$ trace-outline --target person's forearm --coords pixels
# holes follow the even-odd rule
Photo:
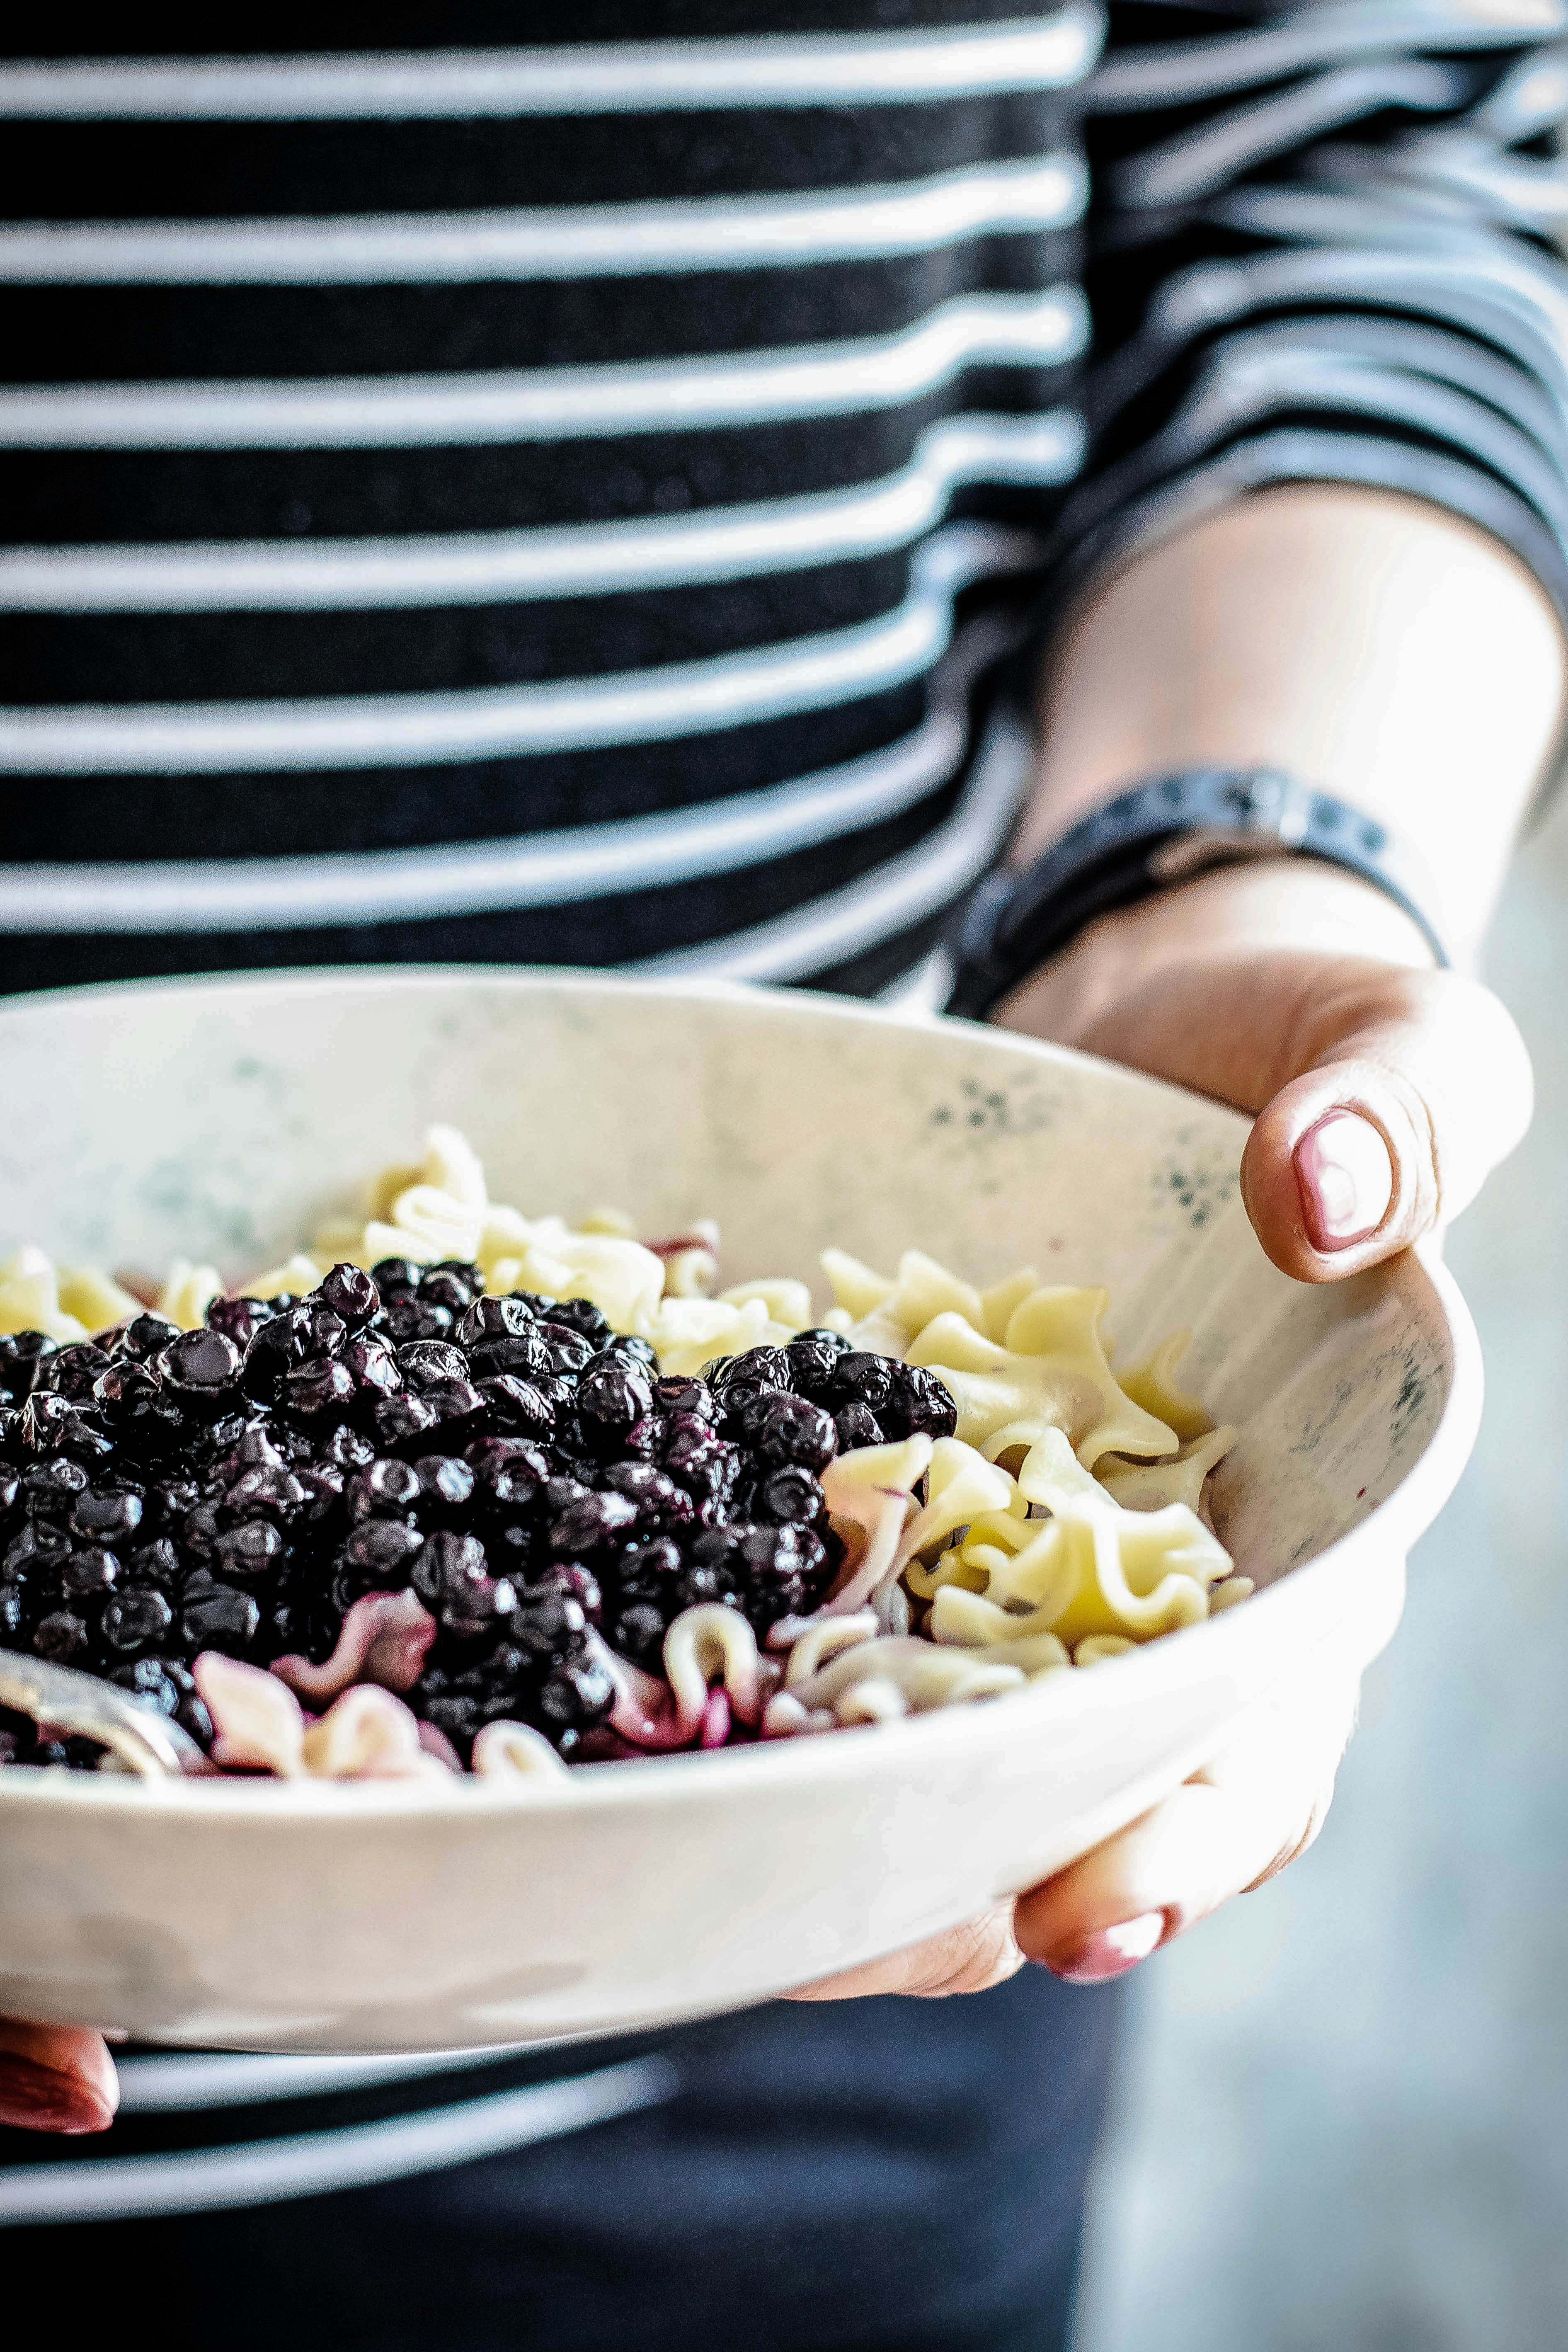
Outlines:
[[[1110,576],[1055,648],[1044,688],[1044,746],[1039,782],[1014,849],[1025,860],[1095,804],[1152,773],[1207,762],[1279,765],[1385,820],[1420,851],[1435,884],[1434,917],[1462,959],[1472,952],[1488,921],[1516,833],[1560,736],[1565,688],[1564,646],[1555,614],[1533,577],[1499,543],[1432,507],[1381,492],[1309,486],[1249,498],[1146,551]],[[1271,939],[1286,936],[1328,947],[1353,934],[1362,952],[1420,955],[1419,936],[1379,895],[1300,861],[1272,867],[1281,888],[1197,884],[1176,898],[1228,910]]]

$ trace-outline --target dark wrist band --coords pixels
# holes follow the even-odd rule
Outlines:
[[[1312,857],[1349,871],[1381,890],[1414,921],[1443,968],[1450,962],[1441,934],[1424,907],[1435,894],[1419,859],[1380,821],[1279,771],[1208,768],[1172,774],[1138,786],[1090,813],[1026,869],[995,871],[982,882],[963,910],[950,950],[955,976],[946,1011],[961,1017],[983,1019],[998,1002],[1099,917],[1138,903],[1214,868],[1285,854]]]

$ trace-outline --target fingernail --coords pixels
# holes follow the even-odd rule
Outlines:
[[[105,2130],[114,2119],[110,2106],[91,2087],[75,2077],[16,2054],[0,2055],[0,2125],[72,2136]]]
[[[1101,1982],[1123,1974],[1151,1955],[1162,1941],[1167,1925],[1164,1912],[1155,1909],[1094,1933],[1066,1963],[1047,1962],[1053,1973],[1064,1981],[1083,1984]]]
[[[1367,1119],[1348,1110],[1333,1110],[1320,1120],[1298,1143],[1293,1157],[1308,1234],[1315,1248],[1327,1252],[1342,1249],[1367,1237],[1377,1228],[1387,1210],[1394,1193],[1394,1170],[1387,1144],[1378,1129]]]

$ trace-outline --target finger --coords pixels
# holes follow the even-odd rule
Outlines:
[[[1532,1089],[1528,1055],[1510,1015],[1491,993],[1466,977],[1313,952],[1245,953],[1171,964],[1120,999],[1089,1027],[1087,1045],[1258,1114],[1242,1161],[1242,1195],[1262,1244],[1278,1265],[1300,1280],[1334,1280],[1393,1255],[1468,1206],[1490,1170],[1513,1149],[1530,1122]]]
[[[1238,1894],[1260,1886],[1313,1843],[1329,1809],[1336,1770],[1354,1719],[1354,1690],[1331,1684],[1284,1704],[1271,1702],[1252,1711],[1235,1738],[1210,1764],[1149,1812],[1066,1871],[1019,1899],[1014,1930],[1023,1953],[1071,1981],[1098,1981],[1121,1974]]]
[[[74,2136],[103,2130],[111,2123],[119,2103],[119,2086],[112,2061],[102,2037],[92,2032],[0,2020],[0,2125]]]
[[[876,1961],[822,1979],[784,1997],[798,2000],[833,2000],[893,1994],[928,1998],[985,1990],[1006,1980],[1022,1966],[1024,1958],[1013,1934],[1013,1905],[1004,1904],[973,1920]]]
[[[1470,1203],[1491,1169],[1512,1150],[1529,1125],[1533,1088],[1527,1053],[1510,1017],[1490,992],[1458,975],[1400,973],[1386,979],[1367,1003],[1321,1006],[1306,1026],[1317,1033],[1304,1072],[1280,1087],[1259,1114],[1243,1157],[1241,1191],[1256,1230],[1273,1262],[1300,1279],[1328,1281],[1380,1261],[1446,1223]]]

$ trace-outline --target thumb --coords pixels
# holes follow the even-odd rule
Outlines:
[[[1335,1280],[1391,1255],[1459,1213],[1522,1136],[1529,1123],[1533,1092],[1528,1053],[1506,1009],[1486,988],[1464,976],[1306,950],[1211,955],[1167,965],[1101,1012],[1083,1043],[1100,1051],[1258,1114],[1240,1168],[1243,1200],[1263,1246],[1276,1265],[1300,1280]]]
[[[1281,1081],[1260,1108],[1241,1164],[1242,1195],[1260,1240],[1276,1265],[1301,1280],[1328,1281],[1379,1262],[1452,1219],[1475,1198],[1490,1170],[1512,1150],[1528,1128],[1533,1102],[1529,1055],[1510,1015],[1489,991],[1462,975],[1380,967],[1357,974],[1340,968],[1336,975],[1304,972],[1294,979],[1295,1019],[1287,1018]]]

